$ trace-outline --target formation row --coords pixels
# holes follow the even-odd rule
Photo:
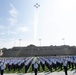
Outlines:
[[[75,68],[76,70],[76,56],[61,57],[57,56],[55,57],[34,57],[20,58],[4,58],[0,59],[0,69],[1,73],[5,72],[3,71],[7,69],[9,71],[11,71],[13,68],[14,72],[16,70],[20,71],[24,66],[24,70],[26,74],[27,73],[31,65],[32,67],[32,71],[36,72],[35,73],[35,75],[37,75],[37,72],[40,71],[40,67],[41,65],[44,72],[45,70],[45,65],[49,70],[50,71],[52,72],[54,68],[56,71],[58,68],[62,70],[63,69],[64,69],[65,75],[67,75],[67,70],[70,68],[74,69]]]

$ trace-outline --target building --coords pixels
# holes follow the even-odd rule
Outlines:
[[[2,57],[22,57],[35,56],[57,56],[60,55],[58,56],[63,55],[76,55],[76,47],[75,46],[71,46],[71,47],[66,45],[60,46],[40,46],[30,45],[26,47],[14,47],[10,49],[6,50],[3,50],[3,54]]]

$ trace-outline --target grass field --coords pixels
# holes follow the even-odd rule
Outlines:
[[[5,73],[25,73],[25,67],[22,68],[22,69],[18,71],[18,70],[17,68],[14,72],[14,69],[13,69],[9,71],[7,70],[9,69],[5,69]],[[45,71],[43,71],[41,64],[40,67],[40,71],[38,71],[39,73],[42,72],[50,72],[50,71],[47,67],[46,65],[45,67]],[[58,67],[56,71],[53,67],[52,69],[52,73],[53,72],[57,71],[56,72],[64,71],[64,68],[62,68],[62,70]],[[32,66],[30,66],[27,72],[29,73],[33,73],[35,71],[32,71]],[[76,69],[69,68],[68,70],[71,71]]]

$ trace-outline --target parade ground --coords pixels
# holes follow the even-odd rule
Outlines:
[[[46,72],[38,73],[38,75],[64,75],[66,74],[62,71],[58,72]],[[7,74],[3,74],[6,75],[36,75],[33,73],[24,73],[26,74],[21,73],[15,74],[17,73],[11,73]],[[74,71],[68,71],[68,75],[76,75],[76,70],[72,70]]]

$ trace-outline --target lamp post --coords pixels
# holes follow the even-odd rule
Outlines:
[[[38,24],[39,12],[39,8],[40,6],[37,2],[34,6],[35,10],[34,23],[34,43],[36,43],[37,36]]]
[[[65,44],[65,39],[63,38],[62,38],[64,46]]]
[[[43,39],[39,39],[40,45],[41,47],[41,40]]]
[[[16,43],[16,38],[14,41],[14,48]]]
[[[19,39],[19,46],[20,48],[21,40],[23,39]]]
[[[37,8],[41,6],[37,3],[33,6]]]

